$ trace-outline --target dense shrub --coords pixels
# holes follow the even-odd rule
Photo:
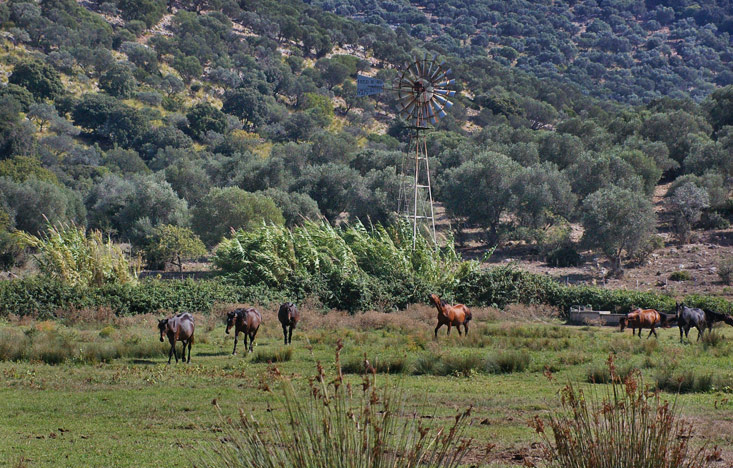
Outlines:
[[[693,278],[692,277],[691,273],[687,271],[676,271],[672,273],[668,277],[670,281],[689,281]]]
[[[546,259],[548,265],[552,267],[564,267],[579,266],[582,262],[582,257],[575,248],[568,246],[560,247],[549,252]]]

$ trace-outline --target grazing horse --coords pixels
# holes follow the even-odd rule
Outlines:
[[[707,324],[705,312],[701,309],[688,307],[681,303],[676,303],[676,313],[677,321],[680,332],[680,342],[683,343],[683,329],[684,331],[684,336],[688,337],[689,330],[693,326],[698,329],[698,342]]]
[[[641,339],[641,332],[643,328],[650,328],[650,332],[647,338],[648,338],[653,334],[658,338],[656,331],[656,327],[661,326],[669,326],[669,318],[667,314],[663,314],[653,309],[648,309],[634,308],[633,310],[620,320],[620,330],[622,331],[627,327],[632,329],[632,335],[636,334],[637,327],[639,329],[638,335]]]
[[[448,325],[447,335],[450,335],[451,326],[456,326],[458,330],[459,335],[461,335],[460,325],[464,325],[465,334],[468,335],[468,322],[472,319],[472,315],[469,309],[464,304],[458,304],[452,305],[448,304],[435,294],[430,294],[429,299],[436,307],[438,311],[438,323],[434,332],[436,339],[439,328],[443,325]]]
[[[703,309],[705,316],[706,323],[708,328],[709,332],[712,332],[712,328],[714,324],[720,322],[724,322],[732,326],[733,326],[733,317],[726,314],[719,313],[708,309]]]
[[[234,341],[234,347],[232,355],[236,355],[236,349],[238,341],[238,336],[240,332],[244,332],[244,345],[247,349],[247,339],[249,336],[249,346],[248,351],[252,353],[254,339],[262,320],[261,314],[255,308],[239,308],[231,311],[227,315],[227,324],[225,333],[229,334],[230,329],[235,326]]]
[[[287,345],[291,343],[293,330],[296,326],[300,318],[300,314],[295,304],[288,302],[281,305],[278,312],[278,318],[283,328],[284,340],[284,344]]]
[[[175,356],[176,364],[178,361],[178,357],[175,350],[175,343],[180,340],[183,344],[182,353],[182,362],[190,363],[191,355],[191,349],[194,339],[194,332],[195,328],[193,316],[188,313],[183,313],[170,318],[163,319],[159,321],[158,326],[160,333],[160,341],[164,342],[163,334],[166,335],[171,345],[169,356],[168,364],[170,364],[172,356]],[[188,344],[188,360],[186,361],[186,347]]]

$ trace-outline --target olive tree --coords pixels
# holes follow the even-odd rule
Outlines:
[[[670,207],[674,214],[674,228],[680,242],[685,243],[689,241],[692,228],[694,224],[700,221],[703,211],[710,206],[710,198],[706,190],[692,182],[687,182],[675,188],[671,195],[670,200]]]
[[[656,218],[652,204],[640,191],[634,191],[614,186],[610,186],[599,190],[591,194],[584,200],[582,221],[584,229],[583,241],[590,247],[600,249],[611,261],[612,270],[616,273],[622,273],[621,262],[624,255],[632,255],[645,246],[655,231]]]

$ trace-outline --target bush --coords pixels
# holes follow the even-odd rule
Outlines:
[[[718,265],[717,269],[717,273],[721,281],[725,284],[730,285],[733,278],[733,257],[729,257],[722,260]]]
[[[565,267],[578,266],[582,264],[582,257],[575,248],[568,246],[560,247],[549,252],[546,258],[547,264],[552,267]]]
[[[692,276],[690,272],[686,271],[676,271],[669,275],[668,279],[671,281],[688,281],[692,280]]]
[[[544,440],[546,458],[552,467],[568,468],[606,466],[603,461],[616,468],[634,468],[642,466],[653,468],[681,467],[696,468],[707,465],[703,451],[692,449],[689,444],[693,433],[693,426],[678,421],[675,409],[659,396],[647,391],[636,375],[631,375],[623,381],[615,374],[611,360],[610,371],[613,386],[600,398],[587,397],[583,391],[569,384],[563,389],[559,409],[553,411],[548,420],[549,430],[546,429],[546,420],[536,416],[532,425]]]

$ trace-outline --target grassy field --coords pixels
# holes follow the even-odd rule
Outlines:
[[[337,340],[343,340],[342,360],[349,379],[358,382],[364,354],[375,367],[385,371],[377,380],[401,384],[411,406],[433,425],[447,425],[459,410],[474,406],[469,435],[477,439],[469,461],[474,465],[506,466],[542,463],[538,437],[528,425],[530,419],[558,406],[558,390],[569,381],[586,383],[588,392],[602,394],[605,386],[588,384],[589,378],[603,380],[609,354],[614,354],[616,365],[622,373],[633,367],[641,369],[646,384],[673,387],[692,381],[684,395],[670,395],[682,414],[697,425],[697,442],[721,446],[722,458],[714,466],[733,465],[733,327],[716,329],[716,340],[680,345],[677,329],[661,330],[659,340],[633,337],[609,328],[565,326],[545,310],[514,307],[502,312],[492,309],[475,310],[473,326],[467,339],[454,333],[446,339],[444,327],[437,342],[433,340],[434,310],[418,305],[398,314],[369,313],[353,316],[332,313],[324,315],[304,307],[304,320],[293,336],[292,354],[283,351],[282,335],[273,310],[267,310],[253,353],[231,356],[233,337],[224,334],[223,307],[212,317],[197,316],[197,338],[190,365],[166,365],[167,351],[158,340],[155,316],[117,318],[107,313],[71,313],[58,322],[8,321],[0,323],[0,357],[17,359],[0,361],[0,466],[192,466],[206,447],[220,442],[222,421],[211,401],[216,400],[224,416],[236,417],[238,407],[264,420],[283,415],[277,399],[265,389],[276,387],[267,360],[277,353],[289,360],[276,364],[283,374],[291,375],[298,386],[315,374],[317,360],[332,369]],[[495,445],[487,458],[479,464],[485,445]]]

